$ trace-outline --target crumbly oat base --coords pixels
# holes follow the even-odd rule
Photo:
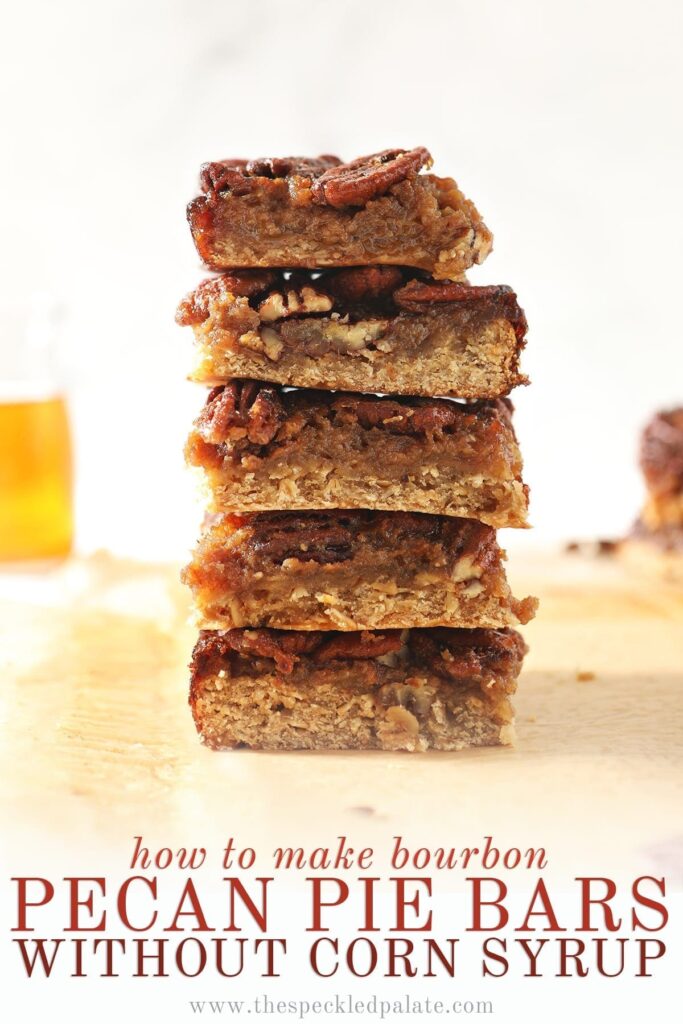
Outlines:
[[[207,497],[210,508],[216,512],[252,512],[285,509],[299,510],[349,508],[353,509],[372,508],[384,511],[409,511],[476,519],[497,528],[523,528],[528,526],[526,519],[527,499],[521,484],[466,476],[455,481],[447,470],[432,465],[424,470],[418,469],[408,479],[392,478],[387,474],[377,475],[380,452],[376,450],[358,462],[358,478],[349,476],[333,457],[321,452],[319,467],[307,473],[297,473],[295,478],[284,472],[280,479],[269,479],[282,473],[282,467],[278,465],[244,473],[231,467],[224,471],[206,470]],[[435,482],[434,471],[442,478]]]
[[[277,361],[271,362],[249,349],[237,350],[223,346],[220,339],[208,346],[201,342],[196,349],[196,359],[190,378],[200,383],[214,384],[232,378],[250,378],[298,387],[429,396],[435,395],[468,398],[493,398],[506,395],[515,387],[528,381],[517,370],[517,358],[514,336],[506,324],[500,322],[484,328],[474,345],[465,346],[460,355],[448,356],[448,351],[455,348],[455,339],[446,337],[442,351],[433,348],[429,353],[412,356],[402,351],[389,358],[374,349],[367,349],[360,358],[329,352],[317,358],[286,350]]]
[[[507,287],[414,280],[414,271],[393,267],[359,267],[324,274],[242,271],[203,281],[178,307],[177,321],[194,328],[197,356],[193,379],[214,383],[234,377],[268,380],[292,386],[431,396],[437,394],[468,398],[497,397],[528,381],[519,371],[519,357],[525,343],[526,321],[513,292]]]
[[[338,512],[267,513],[250,516],[226,516],[208,527],[182,577],[193,592],[200,627],[214,629],[263,626],[299,630],[349,630],[439,626],[462,627],[505,627],[528,622],[535,612],[536,602],[532,597],[519,601],[511,595],[494,529],[472,520],[402,513]]]
[[[393,511],[413,511],[475,519],[496,527],[526,527],[528,491],[521,478],[521,458],[511,422],[510,407],[503,400],[462,405],[445,400],[393,399],[309,391],[285,392],[253,382],[235,381],[211,393],[185,447],[188,462],[205,470],[213,511],[228,512],[345,508],[370,508]]]
[[[378,264],[414,266],[428,271],[439,279],[453,279],[487,256],[493,243],[491,235],[474,205],[466,199],[453,180],[419,172],[432,161],[425,149],[411,151],[387,151],[344,164],[335,157],[266,159],[257,161],[229,160],[203,165],[201,176],[202,194],[191,201],[186,211],[197,250],[205,265],[214,269],[237,267],[314,267]]]
[[[265,630],[238,630],[225,633],[202,633],[194,652],[190,705],[203,743],[217,750],[244,746],[263,750],[362,749],[419,752],[431,749],[453,751],[468,747],[511,743],[513,736],[513,716],[510,701],[526,648],[520,636],[512,630],[417,630],[394,633],[329,634],[278,634]],[[294,642],[298,651],[289,656],[277,647]]]

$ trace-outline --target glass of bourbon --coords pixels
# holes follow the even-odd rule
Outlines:
[[[0,562],[62,558],[71,551],[73,539],[72,467],[71,441],[65,395],[60,385],[56,351],[60,312],[50,299],[38,296],[24,305],[0,299]]]

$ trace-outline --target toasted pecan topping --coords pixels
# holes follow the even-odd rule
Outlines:
[[[504,318],[511,323],[519,343],[524,344],[527,322],[514,291],[507,286],[475,286],[461,282],[439,282],[427,277],[416,279],[414,269],[389,266],[361,266],[328,271],[236,270],[205,280],[180,303],[176,315],[177,322],[182,325],[202,324],[210,315],[212,305],[226,312],[243,302],[243,296],[249,300],[249,309],[255,312],[264,324],[275,324],[338,311],[355,321],[358,317],[384,319],[404,314],[422,314],[448,306],[462,309],[465,316],[489,319]]]
[[[278,670],[284,674],[291,674],[300,657],[305,656],[317,663],[350,659],[370,659],[401,649],[401,630],[355,632],[343,633],[320,631],[294,631],[263,628],[259,629],[235,629],[224,631],[201,631],[192,656],[192,669],[193,677],[209,674],[220,669],[220,663],[233,652],[240,655],[273,659]]]
[[[428,151],[422,146],[409,151],[398,149],[388,150],[343,163],[336,156],[326,155],[315,158],[300,157],[262,158],[253,160],[229,159],[205,163],[200,168],[200,185],[203,192],[212,193],[228,191],[236,195],[245,195],[258,187],[258,178],[279,179],[304,179],[311,182],[311,194],[315,203],[334,207],[359,206],[384,193],[393,185],[419,172],[423,166],[431,166],[432,160]]]
[[[312,178],[317,177],[327,170],[342,163],[341,159],[337,156],[326,154],[316,158],[308,157],[277,157],[259,158],[249,161],[246,166],[246,174],[253,176],[259,176],[271,178],[282,178],[296,176]]]
[[[418,435],[432,436],[443,433],[462,424],[464,415],[477,412],[477,407],[458,404],[444,400],[435,400],[420,404],[414,402],[409,405],[393,399],[366,399],[358,397],[346,404],[364,429],[381,428],[395,434]]]
[[[289,282],[282,282],[278,291],[271,291],[259,305],[258,310],[261,320],[267,322],[285,319],[294,315],[298,316],[312,314],[330,312],[333,307],[333,300],[322,290],[309,281],[302,275],[294,275]]]
[[[412,311],[419,311],[432,304],[447,303],[475,303],[479,306],[488,306],[500,309],[500,315],[512,323],[516,336],[520,341],[524,338],[528,326],[524,312],[518,304],[516,293],[507,285],[487,286],[476,286],[462,282],[439,282],[432,280],[414,280],[410,281],[395,292],[393,297],[397,307]]]
[[[252,185],[246,173],[247,160],[225,160],[201,164],[200,170],[200,188],[205,193],[229,191],[237,195],[248,194],[252,189]]]
[[[650,491],[655,495],[660,496],[676,494],[683,491],[683,407],[657,413],[643,431],[640,453],[640,464]]]
[[[193,652],[191,668],[193,680],[219,671],[229,660],[232,653],[240,656],[271,659],[282,674],[291,674],[299,660],[307,657],[314,665],[339,660],[372,660],[403,649],[408,662],[416,667],[425,668],[445,679],[482,681],[493,675],[514,676],[519,670],[526,648],[523,638],[512,629],[465,629],[447,628],[353,632],[311,631],[301,632],[263,628],[259,629],[235,629],[224,631],[201,631]]]
[[[405,550],[407,545],[412,545],[412,551],[422,550],[433,551],[432,545],[438,545],[455,560],[466,553],[485,569],[500,559],[494,528],[473,520],[409,512],[388,512],[364,510],[264,512],[241,517],[227,516],[218,520],[206,535],[207,547],[205,562],[220,562],[227,543],[240,528],[244,531],[239,543],[241,551],[251,550],[259,561],[266,559],[280,565],[290,557],[327,565],[352,559],[365,544],[385,550]]]
[[[244,380],[213,388],[208,396],[206,404],[196,423],[196,431],[205,443],[214,445],[245,440],[257,445],[268,445],[278,434],[278,439],[296,434],[310,421],[323,417],[334,423],[357,422],[363,429],[381,429],[390,433],[434,438],[473,426],[478,422],[492,438],[503,429],[512,430],[512,403],[507,399],[502,399],[462,403],[447,399],[387,398],[301,389],[286,392],[279,386]]]
[[[231,296],[240,296],[251,297],[262,293],[275,284],[278,276],[271,270],[249,269],[234,271],[204,280],[181,301],[176,312],[176,322],[182,326],[198,324],[204,322],[210,316],[210,305],[214,302],[231,302]]]
[[[232,381],[228,385],[216,387],[209,393],[206,404],[197,421],[196,430],[206,443],[217,445],[229,440],[239,440],[245,438],[254,444],[265,445],[271,441],[287,417],[276,388],[265,386],[253,381]]]
[[[474,418],[495,432],[504,426],[512,430],[512,402],[507,398],[467,402],[453,401],[448,398],[384,398],[353,394],[337,394],[327,399],[333,415],[343,420],[354,419],[365,429],[379,428],[393,434],[408,434],[430,436],[456,431],[472,424]]]
[[[423,166],[431,166],[432,159],[427,149],[419,147],[409,151],[398,149],[387,150],[367,156],[330,168],[314,180],[311,190],[315,203],[339,208],[347,206],[362,206],[370,200],[385,193],[393,185],[418,173]]]
[[[388,630],[383,632],[371,631],[344,633],[332,633],[322,634],[325,638],[321,644],[312,653],[312,657],[315,662],[323,662],[350,658],[355,659],[369,659],[383,656],[401,649],[401,630]]]
[[[251,533],[248,543],[256,553],[280,564],[289,558],[314,560],[320,564],[329,564],[347,560],[352,554],[354,536],[349,527],[348,517],[330,515],[323,512],[300,513],[274,512],[254,516],[247,525]]]
[[[280,670],[286,674],[292,673],[298,654],[309,652],[315,645],[320,634],[303,632],[262,629],[234,629],[218,632],[201,630],[199,639],[193,653],[192,666],[193,674],[205,674],[215,669],[216,665],[232,651],[241,655],[269,658],[273,659]]]
[[[245,194],[252,190],[253,184],[249,179],[263,177],[271,179],[295,177],[316,178],[327,170],[339,165],[341,161],[337,156],[323,155],[317,158],[301,157],[269,157],[250,160],[238,159],[228,159],[204,163],[200,169],[200,185],[203,192],[231,191],[236,194]]]

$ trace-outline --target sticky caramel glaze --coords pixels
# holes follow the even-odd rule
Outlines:
[[[190,666],[193,683],[226,669],[234,676],[261,676],[275,671],[288,676],[311,665],[318,672],[328,664],[333,675],[341,663],[351,663],[367,683],[372,685],[391,680],[393,670],[390,657],[386,663],[379,660],[393,654],[401,661],[401,675],[405,678],[406,668],[430,672],[443,679],[461,682],[478,682],[491,678],[502,681],[517,678],[527,648],[520,634],[510,629],[461,629],[435,628],[341,633],[329,631],[297,632],[268,629],[236,629],[224,631],[202,631],[194,649]]]

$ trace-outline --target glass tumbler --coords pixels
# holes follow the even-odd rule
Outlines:
[[[53,302],[43,297],[35,297],[24,304],[0,300],[0,562],[64,557],[70,552],[73,540],[72,461],[71,441],[65,396],[58,379],[57,346],[59,311]]]

